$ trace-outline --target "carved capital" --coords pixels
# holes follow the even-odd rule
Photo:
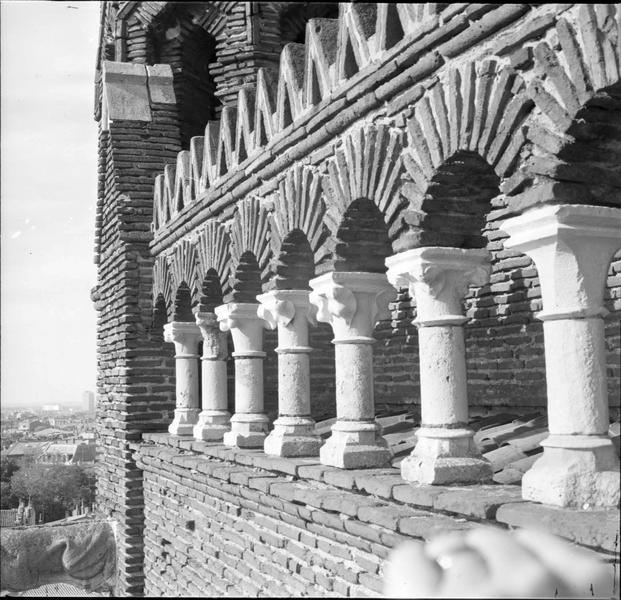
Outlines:
[[[201,332],[203,339],[203,358],[208,359],[225,360],[227,356],[226,332],[221,331],[216,314],[209,312],[199,312],[195,314],[197,324]]]
[[[459,324],[464,322],[462,302],[471,285],[482,286],[488,281],[491,270],[489,254],[486,250],[468,250],[444,247],[423,247],[403,252],[386,259],[388,280],[397,288],[408,286],[410,295],[415,299],[417,307],[417,324],[421,326]]]
[[[310,301],[317,308],[316,317],[319,322],[332,323],[334,319],[339,319],[350,325],[357,308],[357,302],[353,293],[349,289],[337,284],[325,288],[322,292],[316,291],[312,292],[310,296]]]
[[[194,323],[182,321],[174,321],[164,325],[164,340],[170,343],[174,343],[176,348],[177,354],[196,354],[198,347],[198,343],[202,340],[201,332],[198,326]]]
[[[538,315],[542,320],[603,316],[607,312],[603,306],[603,295],[610,262],[616,250],[621,247],[621,209],[617,208],[583,205],[551,205],[531,210],[519,216],[506,220],[500,228],[510,235],[504,243],[505,247],[519,250],[532,258],[537,268],[542,291],[543,311]]]
[[[357,272],[333,272],[318,277],[309,282],[313,291],[310,296],[310,301],[317,309],[317,320],[331,324],[335,333],[335,341],[342,341],[357,338],[367,338],[367,341],[372,341],[372,333],[376,320],[389,317],[388,304],[397,295],[384,274]]]
[[[257,312],[259,317],[263,319],[267,324],[268,328],[273,330],[279,325],[288,326],[294,318],[296,310],[294,304],[289,300],[281,300],[273,296],[265,295],[256,297],[261,303],[258,308]]]
[[[260,305],[255,303],[229,303],[215,307],[215,313],[218,319],[220,326],[220,330],[224,332],[230,331],[232,336],[236,354],[243,352],[253,352],[258,351],[262,353],[263,339],[263,329],[270,326],[265,320],[258,315],[258,309]]]

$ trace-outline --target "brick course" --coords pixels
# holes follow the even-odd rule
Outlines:
[[[427,540],[441,532],[466,529],[478,523],[504,528],[508,524],[523,525],[537,521],[541,507],[520,501],[519,486],[415,486],[401,481],[396,469],[384,470],[392,475],[374,474],[368,470],[344,472],[333,468],[330,472],[344,477],[326,477],[325,472],[312,479],[302,476],[304,466],[316,462],[311,459],[283,459],[268,466],[259,452],[237,450],[235,459],[220,460],[222,446],[174,438],[160,434],[145,434],[146,443],[132,445],[138,467],[144,471],[145,559],[145,594],[155,596],[165,593],[188,596],[200,589],[203,596],[236,595],[255,596],[349,596],[382,594],[382,565],[391,548],[406,540]],[[598,552],[599,557],[614,560],[615,510],[575,516],[575,511],[551,509],[544,516],[552,530]]]

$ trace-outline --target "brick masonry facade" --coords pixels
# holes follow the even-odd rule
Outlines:
[[[269,226],[257,253],[265,289],[270,287],[278,252],[278,221],[292,197],[309,199],[307,211],[320,213],[326,234],[312,247],[317,275],[330,270],[341,218],[363,188],[382,211],[394,253],[424,244],[485,246],[493,256],[491,282],[467,296],[466,347],[470,414],[546,411],[546,389],[542,323],[534,315],[542,308],[538,273],[528,256],[505,249],[498,223],[533,204],[558,201],[619,206],[619,182],[611,167],[621,154],[612,137],[619,129],[620,10],[599,5],[379,5],[340,6],[338,20],[330,7],[306,14],[287,3],[194,2],[183,16],[166,2],[106,3],[102,15],[103,42],[97,76],[95,117],[100,121],[99,186],[95,248],[100,277],[92,295],[98,314],[98,411],[100,448],[98,499],[101,509],[118,520],[119,593],[130,595],[254,594],[373,595],[380,592],[381,560],[396,542],[407,537],[426,539],[426,533],[399,530],[399,518],[371,511],[375,496],[305,475],[303,470],[285,474],[202,448],[195,456],[150,435],[167,430],[175,404],[173,346],[164,343],[160,324],[154,322],[154,300],[162,294],[170,322],[178,284],[171,259],[183,243],[195,244],[206,223],[217,221],[230,231],[240,225],[240,205],[256,200]],[[376,412],[420,411],[416,306],[402,289],[388,319],[375,326],[374,369]],[[605,295],[607,374],[611,417],[619,419],[621,343],[621,254],[611,262]],[[319,420],[335,415],[333,331],[324,323],[310,330],[312,415]],[[143,68],[138,83],[143,112],[124,115],[112,75],[106,84],[104,61]],[[265,409],[272,421],[278,410],[276,332],[265,332]],[[355,515],[287,497],[308,479],[314,495],[336,489],[358,507]],[[196,85],[198,57],[184,54],[184,48],[206,48],[192,36],[198,26],[211,41],[208,74]],[[450,148],[480,175],[481,184],[465,191],[458,167],[448,168]],[[306,43],[283,47],[282,22],[309,21]],[[441,510],[446,528],[461,526],[462,513],[418,501],[406,510]],[[316,187],[291,190],[284,179],[300,167]],[[369,183],[365,174],[387,163],[393,170]],[[229,411],[233,412],[233,361],[229,347]],[[390,494],[384,500],[398,516],[404,501]],[[161,73],[145,68],[158,58],[172,67]],[[465,519],[497,521],[494,510]],[[607,553],[606,542],[575,541]],[[188,282],[197,305],[200,282]],[[479,193],[475,209],[463,199]],[[152,270],[160,258],[164,270]]]
[[[382,597],[382,564],[392,547],[402,542],[427,540],[441,532],[463,530],[481,524],[503,529],[537,520],[545,522],[548,529],[584,546],[594,556],[613,562],[618,528],[613,512],[581,513],[581,518],[522,503],[518,486],[430,487],[418,489],[403,482],[397,469],[345,471],[320,465],[317,460],[268,458],[259,451],[233,450],[219,445],[176,440],[161,434],[146,434],[144,444],[135,445],[138,466],[144,471],[145,507],[145,594],[149,596],[241,596],[296,597],[301,596]]]

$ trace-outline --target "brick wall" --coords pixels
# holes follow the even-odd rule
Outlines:
[[[173,160],[180,148],[176,109],[170,104],[151,104],[151,122],[116,119],[109,123],[109,130],[100,132],[99,191],[97,241],[98,283],[92,295],[98,312],[97,335],[98,354],[97,409],[99,459],[98,466],[97,500],[99,510],[114,517],[119,523],[118,540],[119,592],[130,594],[142,592],[142,474],[129,453],[128,443],[139,440],[144,431],[165,431],[171,419],[174,406],[174,367],[172,345],[164,344],[161,330],[152,328],[152,258],[148,245],[151,238],[153,178],[167,160]]]
[[[424,541],[440,533],[467,529],[481,522],[500,529],[539,519],[546,530],[551,528],[574,542],[596,550],[598,558],[614,562],[619,513],[614,510],[589,513],[551,509],[555,517],[543,521],[536,505],[528,505],[525,513],[515,514],[515,507],[523,507],[519,486],[417,487],[404,483],[396,468],[348,471],[322,466],[314,459],[284,459],[265,456],[261,452],[226,448],[220,445],[178,440],[155,434],[147,434],[145,443],[132,445],[139,468],[144,469],[145,561],[145,594],[149,596],[240,596],[297,597],[301,596],[380,597],[382,589],[383,562],[393,547],[405,541]]]

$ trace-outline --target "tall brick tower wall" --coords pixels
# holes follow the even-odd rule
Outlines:
[[[542,323],[534,317],[542,307],[538,272],[529,257],[505,248],[498,223],[532,203],[562,202],[619,206],[620,13],[603,5],[496,5],[492,4],[358,5],[216,2],[102,2],[101,42],[97,68],[95,113],[100,132],[96,259],[100,274],[92,295],[98,317],[99,505],[118,521],[118,595],[323,594],[354,595],[379,593],[382,561],[390,548],[403,539],[425,539],[438,529],[462,528],[462,522],[516,523],[510,510],[499,510],[520,496],[504,488],[493,500],[460,497],[446,490],[414,497],[392,473],[356,474],[167,439],[165,434],[176,404],[173,346],[163,342],[162,325],[184,308],[176,269],[197,271],[199,239],[211,221],[231,230],[240,225],[242,206],[251,205],[268,226],[256,249],[267,290],[278,270],[277,221],[292,188],[321,214],[328,234],[317,234],[315,276],[338,268],[338,261],[358,260],[363,271],[384,251],[364,209],[339,227],[341,208],[363,188],[383,210],[393,253],[417,244],[488,248],[493,257],[491,281],[467,296],[466,348],[470,413],[546,411],[546,389]],[[388,318],[375,328],[374,381],[377,414],[419,410],[418,337],[413,323],[417,309],[406,290],[400,290]],[[310,330],[312,415],[317,419],[334,416],[334,353],[331,328],[324,324]],[[610,414],[619,415],[620,375],[621,253],[611,264],[604,301]],[[265,334],[265,400],[270,419],[277,415],[276,332]],[[573,540],[605,553],[614,547],[605,536],[587,541],[575,530]],[[229,365],[229,410],[233,413],[232,360]],[[200,302],[200,284],[190,290],[193,308]],[[366,174],[381,173],[372,185]]]

